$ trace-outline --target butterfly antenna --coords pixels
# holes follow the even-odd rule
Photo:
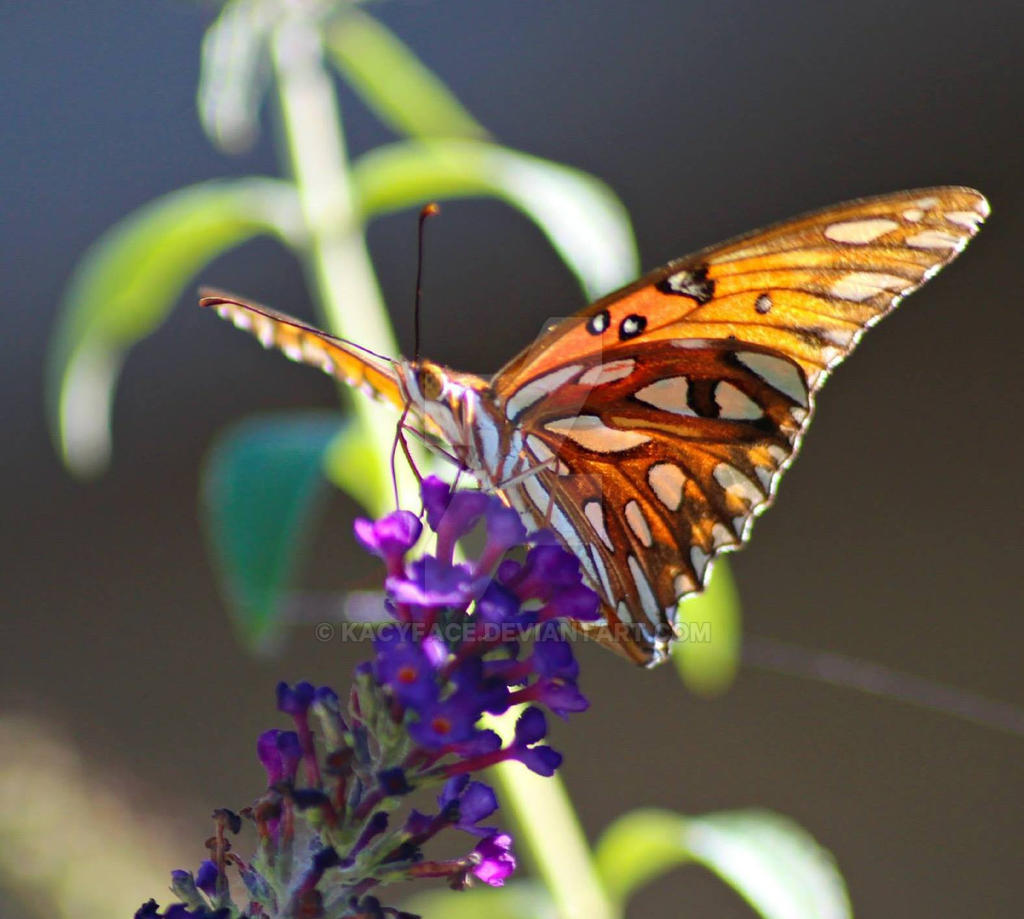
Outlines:
[[[413,357],[414,361],[418,361],[420,357],[421,333],[420,319],[421,313],[423,268],[424,262],[424,252],[425,224],[427,219],[440,214],[440,208],[438,204],[431,202],[421,210],[418,223],[418,242],[416,282],[414,308],[414,342]]]

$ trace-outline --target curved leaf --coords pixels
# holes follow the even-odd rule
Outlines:
[[[47,396],[51,430],[66,466],[79,475],[96,474],[108,463],[110,449],[109,417],[112,394],[126,348],[159,326],[190,279],[212,258],[254,236],[265,232],[292,239],[301,225],[291,184],[262,177],[206,182],[170,193],[146,205],[109,230],[85,253],[68,285],[48,360]]]
[[[708,585],[703,593],[685,599],[678,605],[677,626],[681,639],[674,645],[672,658],[678,673],[686,686],[695,693],[710,697],[724,692],[732,683],[739,667],[741,652],[741,605],[738,591],[730,568],[725,559],[719,559],[714,565]]]
[[[311,527],[318,493],[324,483],[323,470],[325,454],[342,427],[339,415],[327,412],[313,412],[296,415],[256,417],[224,431],[209,453],[202,475],[201,511],[213,557],[237,625],[247,645],[263,652],[272,647],[283,617],[283,600]]]
[[[378,148],[362,156],[353,166],[353,183],[364,215],[371,216],[422,204],[430,200],[464,196],[490,195],[502,199],[535,222],[592,299],[635,278],[640,268],[628,214],[620,201],[605,184],[584,172],[485,142],[443,140],[400,143]]]
[[[632,892],[655,877],[679,865],[697,862],[715,873],[747,901],[763,919],[848,919],[853,915],[846,888],[832,856],[793,821],[768,811],[750,810],[717,813],[699,817],[686,817],[666,811],[642,810],[625,815],[610,826],[598,844],[596,854],[598,868],[610,893],[623,904]]]
[[[429,70],[401,40],[377,20],[350,6],[328,30],[326,36],[327,48],[341,74],[379,118],[399,133],[423,137],[485,138],[488,134],[433,72]]]

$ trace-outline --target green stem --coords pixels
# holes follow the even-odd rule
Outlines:
[[[538,776],[515,761],[502,763],[492,768],[491,773],[500,792],[503,804],[516,823],[516,843],[526,850],[532,868],[542,879],[562,919],[617,919],[621,913],[609,896],[597,872],[590,848],[573,808],[567,789],[557,774],[549,778]],[[514,720],[510,713],[499,718],[489,719],[486,726],[496,730],[507,742],[511,737]]]
[[[273,45],[276,82],[283,129],[293,179],[296,185],[308,235],[305,267],[332,332],[384,354],[398,355],[398,349],[372,266],[352,188],[340,111],[332,82],[324,65],[321,38],[316,26],[298,13],[278,27]],[[356,415],[383,466],[388,465],[395,433],[394,422],[368,399],[356,398],[351,401]],[[396,464],[400,494],[407,498],[416,494],[414,477],[405,464]],[[382,506],[369,508],[378,515],[389,508]]]
[[[398,350],[369,257],[362,222],[352,188],[340,112],[332,82],[324,65],[321,38],[314,24],[298,14],[278,27],[273,46],[279,105],[292,176],[297,187],[308,235],[306,268],[332,331],[382,353],[397,355]],[[547,886],[563,919],[614,919],[617,913],[598,879],[588,846],[562,782],[557,778],[539,778],[517,764],[503,764],[493,770],[505,805],[518,826],[518,840]],[[395,425],[367,399],[353,399],[354,410],[383,466],[389,462]],[[403,462],[396,468],[403,502],[415,503],[415,481]],[[375,506],[370,510],[378,514],[388,508]]]

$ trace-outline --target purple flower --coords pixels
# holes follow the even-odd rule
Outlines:
[[[562,756],[549,746],[537,744],[546,736],[547,730],[546,720],[541,710],[531,706],[524,711],[516,722],[514,742],[510,748],[510,758],[518,759],[524,765],[539,775],[551,776],[562,762]]]
[[[201,864],[195,876],[195,886],[211,897],[216,896],[216,891],[219,873],[217,866],[213,861],[208,860],[204,860]]]
[[[500,887],[515,868],[511,837],[483,824],[498,808],[494,791],[472,774],[501,762],[517,760],[539,775],[552,776],[562,757],[544,742],[549,728],[543,709],[564,717],[589,705],[577,685],[579,667],[564,633],[564,619],[587,620],[598,615],[599,599],[583,582],[579,560],[546,532],[527,534],[519,515],[495,497],[476,491],[455,491],[433,476],[423,481],[421,491],[427,524],[436,536],[436,551],[409,556],[424,530],[417,516],[401,511],[355,525],[358,541],[387,564],[388,613],[401,621],[385,626],[374,639],[372,659],[356,665],[352,689],[340,698],[333,690],[303,681],[277,685],[278,708],[294,720],[294,730],[269,730],[260,735],[256,751],[267,772],[268,790],[241,814],[256,824],[259,849],[251,860],[236,856],[226,835],[240,830],[238,814],[216,810],[215,858],[204,862],[195,876],[181,870],[172,874],[172,890],[180,902],[161,912],[153,900],[141,907],[137,919],[248,919],[279,914],[321,916],[331,903],[347,915],[402,916],[365,893],[392,880],[436,878],[460,888],[473,877]],[[470,855],[430,861],[423,845],[450,827],[481,838]],[[501,714],[512,705],[526,704],[509,743],[478,725],[483,713]],[[409,809],[408,793],[444,781],[435,815]],[[452,564],[456,543],[476,528],[484,530],[484,550],[463,564]],[[238,871],[250,904],[240,908],[232,899],[229,871]],[[522,562],[505,557],[516,546],[526,550]],[[211,912],[208,902],[226,905]],[[334,849],[340,839],[350,848]]]
[[[580,585],[579,560],[573,555],[559,545],[543,544],[530,549],[523,565],[508,585],[524,600],[536,598],[545,601],[551,598],[556,591]]]
[[[473,854],[478,861],[471,871],[475,876],[489,885],[496,887],[503,886],[504,882],[515,870],[516,862],[511,850],[512,840],[508,834],[497,833],[482,840],[474,850]]]
[[[384,560],[389,574],[400,573],[404,556],[418,540],[422,531],[422,525],[416,515],[410,512],[398,510],[376,521],[360,518],[355,521],[354,528],[356,537],[368,551]]]
[[[578,664],[574,657],[570,643],[561,637],[540,637],[535,642],[533,648],[533,665],[538,674],[543,677],[556,678],[575,681],[578,675],[579,669]]]
[[[556,618],[566,618],[581,621],[593,621],[599,618],[600,599],[596,593],[588,587],[582,584],[577,584],[554,591],[548,603],[539,613],[540,620],[544,621]]]
[[[402,705],[420,708],[434,701],[437,696],[436,665],[428,655],[424,647],[395,626],[384,628],[374,642],[377,655],[374,667],[374,674],[378,682],[391,688],[396,698]]]
[[[496,581],[491,581],[475,604],[475,620],[485,628],[480,629],[485,637],[489,637],[492,632],[501,637],[505,635],[504,626],[520,627],[531,624],[536,615],[522,613],[519,599],[516,594]]]
[[[495,832],[493,827],[481,827],[476,824],[485,819],[497,810],[498,804],[494,791],[482,782],[471,782],[468,775],[454,776],[447,781],[438,799],[443,815],[448,815],[454,826],[474,835],[487,836]]]
[[[276,729],[271,729],[260,735],[257,744],[257,754],[267,773],[267,786],[272,786],[282,781],[293,781],[298,764],[301,759],[302,753],[297,734],[292,731],[283,731]]]
[[[427,520],[428,525],[432,530],[436,531],[451,499],[451,487],[437,476],[430,475],[421,481],[421,496]]]
[[[316,691],[314,686],[305,680],[295,684],[294,688],[290,687],[286,682],[282,681],[277,685],[277,697],[278,709],[287,714],[298,717],[305,716],[314,698]]]
[[[532,701],[543,703],[553,712],[563,718],[567,718],[568,714],[585,711],[589,708],[589,702],[573,682],[556,679],[542,678],[526,690],[516,694],[515,702]]]
[[[410,575],[395,575],[388,578],[386,584],[388,591],[397,602],[421,607],[464,606],[472,597],[470,572],[466,565],[450,565],[430,555],[412,563]]]
[[[458,693],[445,700],[433,703],[419,710],[420,719],[408,727],[409,736],[419,745],[430,750],[436,750],[455,744],[470,740],[475,734],[475,724],[481,713],[471,695]]]

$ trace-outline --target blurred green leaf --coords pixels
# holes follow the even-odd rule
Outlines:
[[[399,133],[422,137],[485,138],[488,134],[432,71],[426,68],[410,49],[379,21],[350,7],[329,28],[326,36],[327,48],[341,74],[379,118]]]
[[[416,141],[380,147],[362,156],[353,167],[353,181],[364,215],[373,216],[445,198],[485,195],[496,196],[522,212],[537,224],[592,299],[634,279],[640,270],[628,214],[620,201],[605,184],[584,172],[488,143],[469,141]]]
[[[730,568],[725,559],[719,558],[714,565],[708,585],[703,593],[684,599],[678,606],[677,625],[682,637],[673,647],[672,660],[684,684],[692,691],[705,696],[713,696],[724,692],[732,683],[739,667],[741,652],[741,606],[739,594]]]
[[[639,887],[676,866],[697,862],[715,873],[749,903],[764,919],[847,919],[853,914],[844,882],[830,853],[817,844],[810,835],[791,820],[763,810],[725,812],[690,818],[660,810],[639,810],[621,817],[608,828],[596,847],[597,865],[609,892],[622,904]]]
[[[68,285],[48,359],[47,398],[51,430],[65,464],[78,475],[96,474],[108,463],[110,451],[110,410],[114,387],[127,348],[159,327],[189,280],[210,260],[256,235],[270,232],[293,242],[302,224],[291,184],[267,178],[209,181],[172,192],[142,207],[106,232],[84,255]]]
[[[373,440],[363,432],[357,421],[337,432],[327,450],[324,467],[327,478],[371,514],[392,501],[392,483],[388,466],[382,463],[374,448]],[[399,457],[399,462],[404,462],[404,458]]]
[[[202,41],[200,74],[197,96],[198,114],[204,130],[215,146],[227,152],[239,152],[250,148],[258,135],[259,107],[270,82],[269,42],[277,11],[274,5],[262,0],[226,0],[217,18],[207,30]]]
[[[324,482],[323,467],[327,451],[343,425],[337,413],[312,412],[294,415],[256,417],[240,423],[221,434],[209,454],[203,473],[201,509],[212,554],[240,633],[249,647],[265,652],[273,646],[283,616],[282,601],[311,529],[317,496]]]
[[[557,911],[550,897],[541,885],[525,881],[515,881],[499,889],[480,887],[459,891],[431,891],[415,895],[402,902],[402,909],[431,919],[438,916],[447,919],[539,919],[559,919]]]

